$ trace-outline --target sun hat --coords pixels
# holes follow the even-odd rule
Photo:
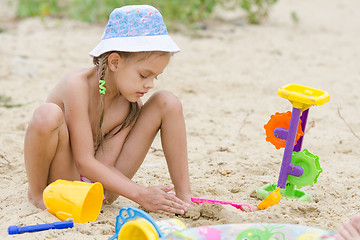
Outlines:
[[[89,53],[91,57],[97,57],[106,52],[113,51],[135,52],[146,51],[164,51],[174,53],[179,52],[180,49],[168,34],[167,29],[164,23],[163,18],[159,11],[154,7],[147,5],[130,5],[114,9],[111,13],[100,43]]]

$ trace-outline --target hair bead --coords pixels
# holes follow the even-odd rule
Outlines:
[[[105,95],[106,89],[105,84],[105,80],[100,79],[99,82],[99,92],[100,94]]]

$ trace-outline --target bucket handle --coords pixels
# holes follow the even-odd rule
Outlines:
[[[131,206],[132,207],[124,207],[120,209],[119,213],[116,218],[115,232],[114,236],[118,236],[119,233],[121,228],[124,224],[130,220],[134,219],[137,217],[143,218],[150,222],[153,225],[159,236],[160,239],[163,235],[161,231],[157,225],[154,220],[149,214],[142,210]],[[124,216],[124,212],[126,212],[128,216]]]

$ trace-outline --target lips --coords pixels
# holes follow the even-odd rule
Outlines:
[[[143,97],[146,93],[147,92],[137,92],[138,97]]]

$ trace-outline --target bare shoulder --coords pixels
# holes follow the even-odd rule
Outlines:
[[[70,74],[66,77],[64,79],[64,88],[65,92],[64,93],[65,95],[69,95],[71,97],[75,96],[75,97],[80,94],[88,93],[89,92],[90,84],[87,71],[77,71]]]
[[[92,69],[79,69],[81,70],[76,70],[69,73],[60,81],[58,83],[51,92],[46,102],[52,102],[58,104],[64,111],[65,104],[70,104],[74,101],[86,101],[89,97],[89,91],[91,87],[90,80]]]

